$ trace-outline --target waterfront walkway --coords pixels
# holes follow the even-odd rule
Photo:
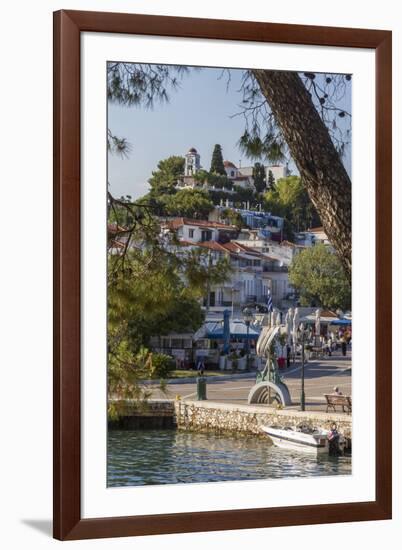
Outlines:
[[[343,357],[338,351],[331,356],[324,359],[313,360],[305,365],[306,410],[326,411],[326,405],[324,394],[332,392],[336,385],[344,395],[351,395],[351,358],[349,352],[347,357]],[[255,372],[241,377],[222,380],[218,377],[208,378],[207,391],[207,396],[209,400],[216,402],[242,404],[246,404],[249,391],[255,382]],[[179,395],[183,400],[193,400],[196,396],[196,385],[194,381],[185,383],[169,383],[164,393],[159,390],[153,390],[152,398],[174,398]],[[297,363],[288,368],[281,370],[281,374],[290,391],[293,404],[291,408],[300,408],[301,365]]]

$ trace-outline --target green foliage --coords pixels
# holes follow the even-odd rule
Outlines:
[[[256,202],[254,192],[252,188],[245,188],[235,185],[234,187],[235,193],[233,196],[233,200],[235,204],[240,206],[241,208],[243,202],[250,202],[250,206],[254,204]]]
[[[209,190],[208,194],[214,205],[220,205],[221,201],[221,200],[226,201],[226,199],[233,200],[233,194],[229,194],[225,191],[221,190]]]
[[[204,170],[200,170],[194,175],[194,179],[198,182],[202,183],[206,183],[213,186],[217,189],[226,189],[230,190],[233,188],[233,184],[231,180],[227,177],[226,172],[224,175],[206,171]]]
[[[174,194],[161,197],[161,200],[164,204],[166,214],[172,216],[181,216],[199,219],[204,219],[208,217],[209,212],[213,209],[214,205],[206,192],[196,189],[182,189]]]
[[[152,108],[155,102],[166,103],[169,99],[169,92],[177,89],[183,76],[189,73],[190,69],[184,66],[149,64],[140,64],[109,62],[107,66],[107,96],[109,101],[128,106],[142,106],[146,108]]]
[[[242,217],[239,212],[237,212],[232,209],[228,208],[223,210],[221,214],[221,218],[225,221],[226,221],[231,225],[236,226],[239,230],[245,227],[246,225]]]
[[[319,217],[313,205],[310,200],[306,189],[300,177],[296,176],[291,176],[277,180],[273,189],[269,189],[264,195],[264,209],[285,218],[285,238],[292,240],[294,232],[299,232],[315,225],[320,225]]]
[[[229,259],[225,257],[221,258],[214,262],[212,257],[212,253],[209,249],[197,248],[190,251],[184,260],[185,266],[185,273],[186,279],[190,287],[200,298],[205,296],[208,286],[220,284],[228,280],[232,270]]]
[[[137,382],[149,368],[147,352],[145,348],[149,343],[151,337],[166,334],[171,331],[196,330],[203,323],[204,315],[195,293],[182,279],[181,273],[185,268],[176,257],[154,245],[142,250],[130,250],[124,260],[118,256],[110,255],[108,263],[108,385],[109,396],[121,399],[142,399],[143,393]],[[111,414],[117,413],[111,409]]]
[[[137,382],[145,377],[164,378],[175,365],[164,356],[150,353],[148,348],[151,338],[174,332],[196,331],[204,322],[204,315],[199,301],[208,286],[226,280],[230,269],[229,261],[220,259],[216,264],[209,261],[208,251],[198,249],[179,254],[173,254],[161,246],[156,238],[157,224],[145,230],[143,224],[134,229],[134,243],[139,239],[146,245],[129,249],[124,257],[110,254],[108,262],[108,393],[110,398],[110,407],[109,414],[111,418],[119,414],[118,403],[124,399],[144,400],[149,396]]]
[[[302,305],[309,305],[320,306],[335,310],[338,308],[345,310],[350,309],[351,303],[351,288],[349,280],[338,257],[333,253],[324,244],[318,244],[303,251],[294,258],[289,270],[289,281],[292,285],[300,294]]]
[[[286,144],[282,136],[271,128],[270,127],[266,133],[261,133],[261,129],[256,124],[250,129],[246,129],[238,142],[239,149],[251,159],[266,159],[272,162],[280,162],[285,158]]]
[[[213,152],[211,162],[210,172],[213,173],[217,174],[226,175],[226,171],[223,162],[222,150],[221,145],[217,144],[215,144]]]
[[[152,172],[152,176],[148,181],[151,187],[151,193],[155,194],[171,194],[175,192],[175,186],[178,180],[184,173],[184,167],[185,161],[184,157],[178,156],[172,156],[158,162],[157,170]]]
[[[275,186],[275,179],[272,170],[268,170],[268,178],[266,188],[267,186],[267,190],[273,190]]]
[[[151,379],[160,378],[164,379],[168,377],[171,372],[175,369],[175,362],[172,357],[165,354],[159,353],[152,353],[149,362],[149,376]]]
[[[253,175],[254,185],[257,192],[258,193],[262,193],[266,188],[266,173],[264,165],[258,162],[257,161],[254,165],[253,170]]]

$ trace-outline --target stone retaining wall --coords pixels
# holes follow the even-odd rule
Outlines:
[[[209,401],[151,400],[139,407],[129,402],[119,404],[120,414],[118,420],[109,421],[109,428],[115,429],[172,428],[176,426],[180,429],[195,431],[213,431],[217,433],[229,433],[262,435],[260,425],[296,426],[302,423],[312,427],[328,429],[335,422],[339,432],[346,437],[351,447],[352,433],[352,418],[350,414],[331,413],[308,411],[300,411],[289,409],[276,409],[263,405],[238,405],[230,403],[221,403]]]
[[[109,420],[108,425],[109,429],[131,430],[138,429],[155,429],[176,428],[176,417],[175,413],[174,402],[170,400],[150,400],[143,403],[119,402],[118,407],[118,418],[114,420]]]
[[[332,423],[336,423],[339,432],[351,442],[352,436],[352,415],[320,412],[273,409],[263,405],[245,405],[227,404],[205,401],[175,401],[175,409],[176,421],[178,428],[187,430],[200,431],[231,432],[261,435],[260,426],[264,424],[283,426],[295,426],[302,423],[314,427],[329,429]]]

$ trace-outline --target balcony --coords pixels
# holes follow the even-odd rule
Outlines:
[[[264,265],[262,271],[265,273],[276,272],[287,273],[288,271],[288,266],[283,265],[285,266],[268,265]]]

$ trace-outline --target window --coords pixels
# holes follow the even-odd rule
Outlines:
[[[201,233],[201,241],[208,241],[212,240],[212,231],[208,230],[203,230]]]
[[[194,236],[194,229],[189,229],[188,234],[189,232],[189,238],[193,238]]]

